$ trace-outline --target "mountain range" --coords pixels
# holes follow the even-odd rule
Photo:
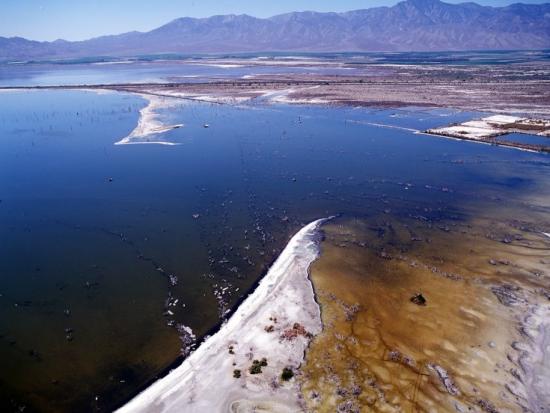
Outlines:
[[[83,41],[66,41],[40,42],[17,37],[8,38],[0,37],[0,61],[69,58],[92,56],[133,56],[142,54],[173,53],[217,53],[267,51],[422,51],[540,49],[550,49],[550,4],[515,4],[504,7],[493,7],[481,6],[475,3],[448,4],[438,0],[405,0],[391,7],[378,7],[341,13],[293,12],[264,19],[245,15],[223,15],[206,18],[179,18],[148,32],[132,32],[116,35],[104,36]]]

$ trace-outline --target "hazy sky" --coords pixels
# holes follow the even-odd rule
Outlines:
[[[243,13],[260,17],[266,17],[291,11],[309,10],[324,11],[342,11],[395,4],[399,0],[229,0],[149,0],[145,1],[135,0],[0,0],[0,35],[5,37],[18,36],[36,40],[54,40],[60,38],[71,40],[80,40],[107,34],[116,34],[134,30],[145,31],[150,30],[178,17],[188,16],[195,17],[204,17],[218,14]],[[544,3],[550,0],[476,0],[480,5],[501,6],[517,2],[530,3]],[[458,0],[445,0],[450,3],[463,2]]]

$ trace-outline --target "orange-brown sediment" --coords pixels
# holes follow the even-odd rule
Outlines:
[[[391,220],[387,216],[366,221],[348,219],[326,224],[322,256],[312,267],[311,276],[322,311],[324,330],[312,343],[302,370],[302,389],[306,408],[311,411],[345,411],[414,412],[418,411],[459,412],[464,411],[509,412],[525,410],[540,411],[544,398],[530,380],[540,385],[541,376],[531,364],[536,338],[530,333],[537,322],[537,312],[548,308],[548,283],[545,256],[548,252],[548,240],[534,232],[525,232],[513,227],[513,222],[479,219],[466,223],[433,225],[411,220]],[[424,306],[420,300],[410,300],[419,293],[426,301]]]

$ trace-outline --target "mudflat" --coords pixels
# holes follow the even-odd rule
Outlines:
[[[413,219],[394,219],[384,216],[361,219],[340,219],[326,225],[321,257],[312,265],[311,278],[320,304],[324,330],[312,342],[303,368],[302,391],[309,411],[362,411],[367,407],[373,411],[424,411],[459,412],[474,411],[497,412],[544,411],[549,402],[549,395],[543,384],[548,382],[548,362],[543,355],[548,344],[548,304],[547,255],[549,240],[543,233],[527,230],[529,224],[519,228],[502,212],[491,218],[481,215],[467,222],[429,223]]]

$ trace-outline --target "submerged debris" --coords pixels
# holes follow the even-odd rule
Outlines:
[[[30,349],[28,353],[31,358],[38,362],[42,361],[42,357],[40,353],[36,350],[34,349]]]
[[[380,258],[386,259],[387,260],[391,260],[392,258],[392,256],[388,253],[384,251],[381,251],[379,254]]]
[[[499,412],[492,403],[488,401],[483,399],[479,399],[477,402],[478,406],[484,411],[488,413],[499,413]]]
[[[356,315],[361,309],[361,308],[360,304],[346,305],[347,304],[343,303],[346,321],[352,321],[354,320]]]
[[[177,276],[173,274],[169,274],[168,276],[171,286],[176,286],[178,282],[178,280]]]
[[[191,328],[186,326],[182,324],[176,324],[176,330],[178,331],[181,343],[181,353],[183,356],[187,356],[194,350],[196,343],[196,337]]]
[[[439,380],[448,393],[452,395],[456,396],[460,394],[459,390],[452,379],[444,368],[436,364],[428,364],[428,368],[432,371],[435,372]]]
[[[409,367],[413,367],[417,366],[415,360],[411,357],[403,354],[399,351],[397,350],[393,350],[389,352],[388,356],[389,360],[394,361],[392,362],[397,362]]]
[[[517,293],[521,290],[519,287],[508,284],[503,284],[496,287],[491,288],[491,290],[495,296],[496,296],[500,303],[506,306],[513,306],[525,303],[525,301],[523,298],[519,297]]]

